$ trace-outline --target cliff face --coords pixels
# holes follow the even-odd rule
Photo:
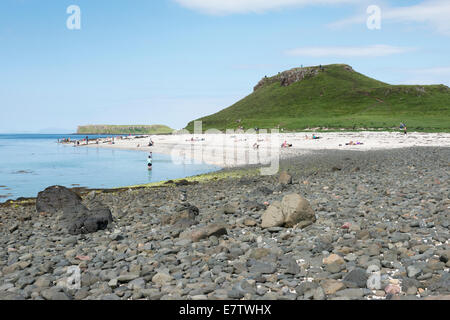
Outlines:
[[[269,78],[265,77],[254,87],[254,91],[255,91],[264,86],[277,82],[279,82],[281,86],[285,87],[289,86],[294,83],[299,82],[305,79],[309,79],[314,77],[320,73],[325,71],[326,66],[315,66],[313,67],[295,68],[282,72],[275,76]],[[345,64],[344,68],[348,71],[354,71],[351,67]]]

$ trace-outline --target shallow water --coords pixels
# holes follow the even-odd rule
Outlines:
[[[143,152],[97,148],[75,147],[68,145],[57,144],[57,139],[69,138],[81,140],[86,136],[64,135],[10,135],[0,134],[0,202],[21,197],[35,197],[37,193],[49,186],[58,185],[69,187],[110,188],[155,182],[180,178],[215,171],[218,167],[205,164],[175,164],[169,155],[153,154],[153,171],[148,171],[147,166],[147,153]],[[89,139],[103,136],[89,136]]]

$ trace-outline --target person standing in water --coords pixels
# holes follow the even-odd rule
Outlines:
[[[150,151],[150,155],[149,155],[147,160],[148,164],[148,170],[152,170],[152,154]]]

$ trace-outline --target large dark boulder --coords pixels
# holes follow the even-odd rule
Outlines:
[[[36,202],[36,208],[37,212],[45,212],[53,214],[58,214],[57,219],[61,227],[65,229],[72,235],[81,234],[93,233],[97,231],[106,229],[113,220],[110,209],[100,203],[96,203],[89,209],[83,204],[80,196],[74,192],[62,186],[54,186],[46,189],[38,194]]]
[[[74,192],[62,186],[52,186],[39,193],[36,202],[36,208],[37,212],[44,212],[52,214],[56,213],[66,207],[76,206],[81,204],[82,200],[80,196]]]
[[[100,230],[105,230],[108,226],[113,220],[113,218],[110,209],[106,207],[100,207],[98,206],[90,210],[83,205],[84,204],[80,204],[72,207],[67,207],[63,209],[63,214],[60,221],[70,234],[74,235],[79,234],[85,234],[92,233],[96,232]]]

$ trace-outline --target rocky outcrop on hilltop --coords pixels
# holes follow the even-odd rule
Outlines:
[[[255,91],[266,85],[274,83],[279,82],[281,86],[286,87],[291,85],[297,82],[316,76],[321,72],[325,70],[325,67],[321,66],[315,66],[317,67],[312,67],[296,68],[282,72],[275,76],[268,78],[267,76],[260,80],[258,84],[254,87],[254,91]],[[346,66],[346,69],[353,71],[353,70],[350,66]]]

